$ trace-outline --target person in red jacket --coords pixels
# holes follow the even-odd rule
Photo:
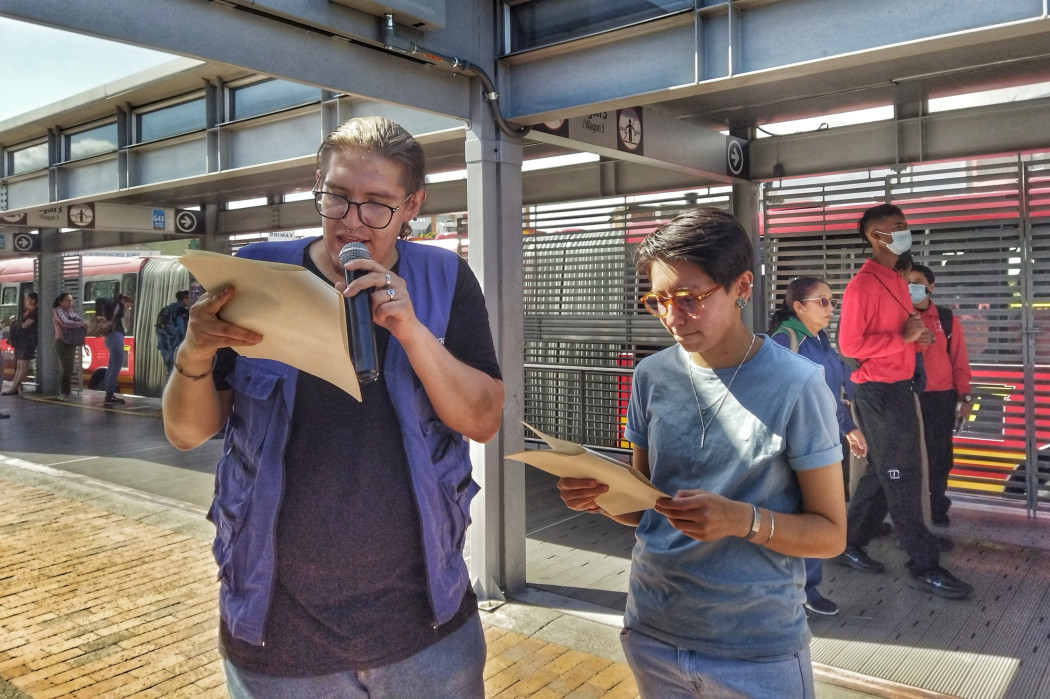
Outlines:
[[[882,573],[886,566],[868,556],[864,548],[877,533],[888,510],[902,547],[909,557],[910,586],[951,600],[970,596],[973,588],[940,566],[938,541],[923,522],[920,453],[919,421],[912,392],[912,381],[916,364],[916,351],[935,339],[913,308],[905,279],[894,269],[899,257],[910,249],[912,236],[900,207],[884,204],[866,210],[858,224],[859,233],[873,253],[844,290],[838,337],[841,354],[855,358],[860,364],[851,377],[856,385],[855,404],[861,428],[868,442],[868,468],[855,487],[848,510],[846,550],[834,562],[865,572]]]
[[[940,527],[950,526],[948,512],[952,501],[946,496],[947,480],[954,460],[952,441],[954,426],[968,414],[972,397],[969,389],[971,374],[962,325],[952,313],[931,303],[931,296],[935,288],[935,276],[928,267],[916,263],[907,275],[910,296],[925,325],[934,335],[934,343],[926,348],[924,355],[926,378],[925,389],[920,395],[925,441],[929,466],[929,482],[932,525]]]

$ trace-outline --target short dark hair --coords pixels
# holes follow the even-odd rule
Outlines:
[[[862,240],[867,244],[867,239],[865,232],[867,226],[871,221],[882,220],[892,218],[899,216],[904,216],[903,212],[898,206],[891,204],[881,204],[865,210],[858,222],[858,232]]]
[[[655,261],[692,263],[698,267],[714,281],[726,290],[742,273],[753,270],[754,254],[751,240],[739,221],[731,214],[723,210],[709,207],[700,207],[682,213],[646,237],[636,248],[634,256],[637,272],[649,276],[652,265]]]
[[[930,284],[935,283],[935,276],[931,269],[926,266],[916,263],[912,264],[912,271],[922,274]]]
[[[177,291],[175,297],[176,301],[180,302],[189,296],[189,290],[181,290]]]

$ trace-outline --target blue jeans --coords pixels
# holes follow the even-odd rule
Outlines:
[[[263,675],[238,668],[228,660],[224,660],[228,691],[231,699],[318,699],[322,697],[336,697],[348,699],[415,699],[422,697],[457,699],[484,699],[483,673],[486,660],[486,645],[480,617],[475,615],[452,634],[407,659],[385,666],[366,670],[341,672],[315,677],[278,677]]]
[[[175,349],[167,350],[163,349],[159,350],[163,360],[166,374],[165,373],[166,378],[169,378],[174,368],[174,364],[177,348]]]
[[[107,369],[104,386],[106,396],[112,396],[116,392],[118,376],[122,368],[124,360],[124,335],[118,331],[113,331],[104,336],[104,344],[109,354]]]
[[[711,656],[679,648],[633,630],[625,628],[620,634],[621,643],[642,699],[680,699],[701,697],[705,699],[739,699],[743,697],[759,699],[813,699],[815,695],[809,647],[805,647],[797,653],[758,660],[748,660]]]

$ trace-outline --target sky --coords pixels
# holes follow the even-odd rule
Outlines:
[[[173,55],[0,17],[0,42],[6,55],[17,58],[0,63],[0,82],[4,87],[0,97],[0,121],[174,59]]]

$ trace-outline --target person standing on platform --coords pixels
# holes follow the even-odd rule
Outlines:
[[[67,400],[71,397],[72,378],[77,347],[84,344],[87,323],[73,309],[73,297],[68,293],[62,293],[54,300],[52,318],[55,335],[55,348],[60,367],[59,393],[58,400]]]
[[[926,266],[915,264],[908,274],[909,290],[914,307],[920,314],[924,324],[934,335],[934,343],[924,351],[924,365],[926,376],[925,390],[919,394],[929,468],[931,522],[934,526],[947,527],[950,523],[948,512],[952,501],[946,495],[948,477],[954,461],[952,440],[954,428],[968,415],[972,398],[970,391],[971,374],[962,325],[949,309],[932,304],[931,296],[936,287],[934,273]]]
[[[823,280],[815,277],[798,277],[787,285],[781,306],[775,311],[771,320],[771,339],[821,366],[824,371],[824,379],[836,401],[836,415],[841,436],[848,442],[851,453],[858,457],[866,457],[867,445],[862,432],[855,424],[843,400],[843,390],[848,378],[848,369],[833,347],[825,331],[830,324],[837,302],[832,296],[830,288]],[[833,601],[823,596],[817,588],[822,579],[823,561],[818,558],[806,558],[805,608],[812,613],[830,616],[838,614],[839,608]]]
[[[248,245],[238,256],[300,265],[350,297],[365,293],[370,301],[380,368],[378,380],[361,383],[362,402],[329,383],[280,362],[242,357],[227,348],[257,344],[261,336],[219,318],[235,289],[209,289],[191,308],[188,329],[163,396],[163,417],[167,438],[179,449],[194,448],[225,428],[225,448],[218,464],[216,494],[209,515],[217,529],[213,549],[220,572],[220,645],[232,697],[346,696],[478,698],[484,696],[485,639],[463,554],[470,502],[479,489],[472,479],[468,440],[489,441],[500,428],[504,391],[481,289],[465,260],[450,251],[403,240],[424,201],[425,156],[421,145],[402,127],[381,117],[353,118],[327,136],[318,152],[314,199],[323,227],[322,237]],[[340,262],[340,251],[350,243],[363,243],[371,258]],[[300,320],[295,309],[283,309],[291,323]],[[345,286],[347,270],[356,277]]]
[[[3,396],[18,395],[23,382],[29,375],[31,363],[35,358],[39,337],[38,316],[39,318],[38,297],[37,292],[27,292],[23,298],[24,309],[22,316],[12,322],[9,342],[15,350],[16,368],[10,388],[2,392]]]
[[[899,257],[910,249],[912,238],[903,212],[895,205],[885,204],[869,208],[857,223],[861,239],[872,246],[872,254],[845,289],[838,333],[839,350],[860,362],[851,378],[856,385],[855,404],[859,422],[869,445],[868,465],[850,500],[846,549],[835,561],[862,572],[881,573],[886,568],[867,554],[865,547],[876,534],[888,510],[902,547],[909,557],[910,586],[949,599],[967,598],[973,589],[939,565],[939,543],[923,522],[919,422],[912,390],[918,345],[928,345],[934,340],[911,304],[906,282],[895,267]]]
[[[125,404],[125,400],[117,395],[119,374],[124,365],[125,351],[124,341],[125,335],[124,319],[132,304],[132,299],[128,294],[117,293],[114,299],[115,303],[111,316],[107,319],[112,321],[112,328],[104,337],[104,343],[109,355],[104,383],[105,391],[104,405],[114,405]]]
[[[817,365],[748,330],[741,316],[753,289],[753,251],[750,238],[732,214],[702,207],[682,214],[641,241],[634,254],[638,271],[649,278],[652,289],[641,298],[646,310],[658,317],[677,343],[640,361],[633,377],[625,436],[633,443],[632,464],[670,497],[658,499],[653,509],[611,517],[637,529],[621,643],[643,698],[695,696],[814,697],[814,691],[803,590],[804,557],[831,557],[844,550],[845,516],[841,466],[842,450],[834,400]],[[602,513],[596,501],[609,487],[593,479],[559,479],[561,499],[573,510]]]
[[[155,325],[156,343],[165,364],[166,378],[170,378],[174,367],[174,358],[178,347],[184,340],[189,316],[190,294],[187,289],[176,292],[176,300],[163,308]]]

